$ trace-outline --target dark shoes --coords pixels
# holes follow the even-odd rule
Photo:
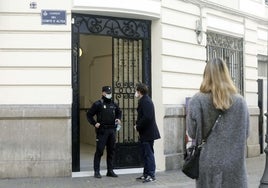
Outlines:
[[[108,170],[106,176],[111,177],[118,177],[118,175],[114,173],[114,171],[113,170],[109,170],[109,172]]]
[[[97,178],[102,178],[101,174],[98,172],[94,172],[94,177]]]
[[[135,179],[138,180],[142,180],[142,181],[146,179],[147,176],[143,175],[140,176]]]
[[[150,175],[146,176],[148,175],[142,175],[138,177],[137,176],[136,180],[141,180],[143,183],[152,182],[156,181],[155,177],[149,176]]]
[[[118,175],[114,173],[114,171],[113,170],[109,170],[109,172],[108,170],[106,176],[111,177],[118,177]],[[94,173],[94,177],[97,178],[102,178],[101,174],[99,173],[101,172],[95,171]]]
[[[143,183],[154,182],[156,180],[155,177],[149,176],[147,176],[143,181]]]

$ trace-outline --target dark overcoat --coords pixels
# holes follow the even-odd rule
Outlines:
[[[155,112],[154,105],[151,99],[148,95],[143,95],[139,100],[137,109],[138,115],[136,123],[136,128],[139,133],[139,137],[141,141],[152,141],[160,138],[160,134],[156,123],[155,116]]]

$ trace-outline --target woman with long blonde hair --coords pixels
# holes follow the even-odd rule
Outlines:
[[[190,137],[195,139],[198,134],[197,140],[198,144],[202,142],[201,138],[207,140],[201,151],[199,166],[199,177],[196,182],[196,188],[247,188],[247,179],[245,161],[245,149],[249,128],[249,115],[246,103],[242,96],[238,92],[230,76],[226,63],[221,58],[214,58],[207,63],[204,71],[203,78],[200,88],[200,92],[197,93],[190,99],[187,117],[187,130]],[[212,128],[214,129],[210,132]]]
[[[229,108],[231,106],[232,102],[232,95],[237,93],[237,90],[230,77],[230,75],[228,69],[226,65],[221,59],[217,58],[211,60],[211,62],[206,65],[205,70],[203,76],[203,81],[200,87],[200,92],[205,93],[211,93],[212,95],[213,102],[214,106],[218,109],[225,110]]]

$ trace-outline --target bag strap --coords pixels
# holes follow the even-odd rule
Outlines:
[[[213,125],[208,132],[207,136],[204,140],[203,138],[203,141],[206,141],[211,133],[215,128],[218,122],[222,115],[222,113],[220,113],[217,118]]]
[[[222,112],[221,111],[213,125],[208,132],[208,133],[205,139],[202,139],[202,126],[200,130],[201,143],[197,145],[199,146],[203,145],[206,141],[210,135],[211,133],[215,128],[219,120],[222,116]],[[198,142],[198,136],[197,138],[198,134],[198,130],[196,130],[196,137]]]

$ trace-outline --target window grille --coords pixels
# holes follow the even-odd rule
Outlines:
[[[258,77],[267,77],[267,62],[258,61]]]
[[[209,60],[215,57],[218,57],[224,59],[227,64],[231,77],[239,92],[239,93],[243,95],[244,90],[243,65],[243,38],[235,38],[233,37],[220,34],[211,32],[207,32],[207,60]]]
[[[258,77],[263,78],[267,78],[267,72],[268,60],[268,56],[264,55],[257,55],[258,61]]]

